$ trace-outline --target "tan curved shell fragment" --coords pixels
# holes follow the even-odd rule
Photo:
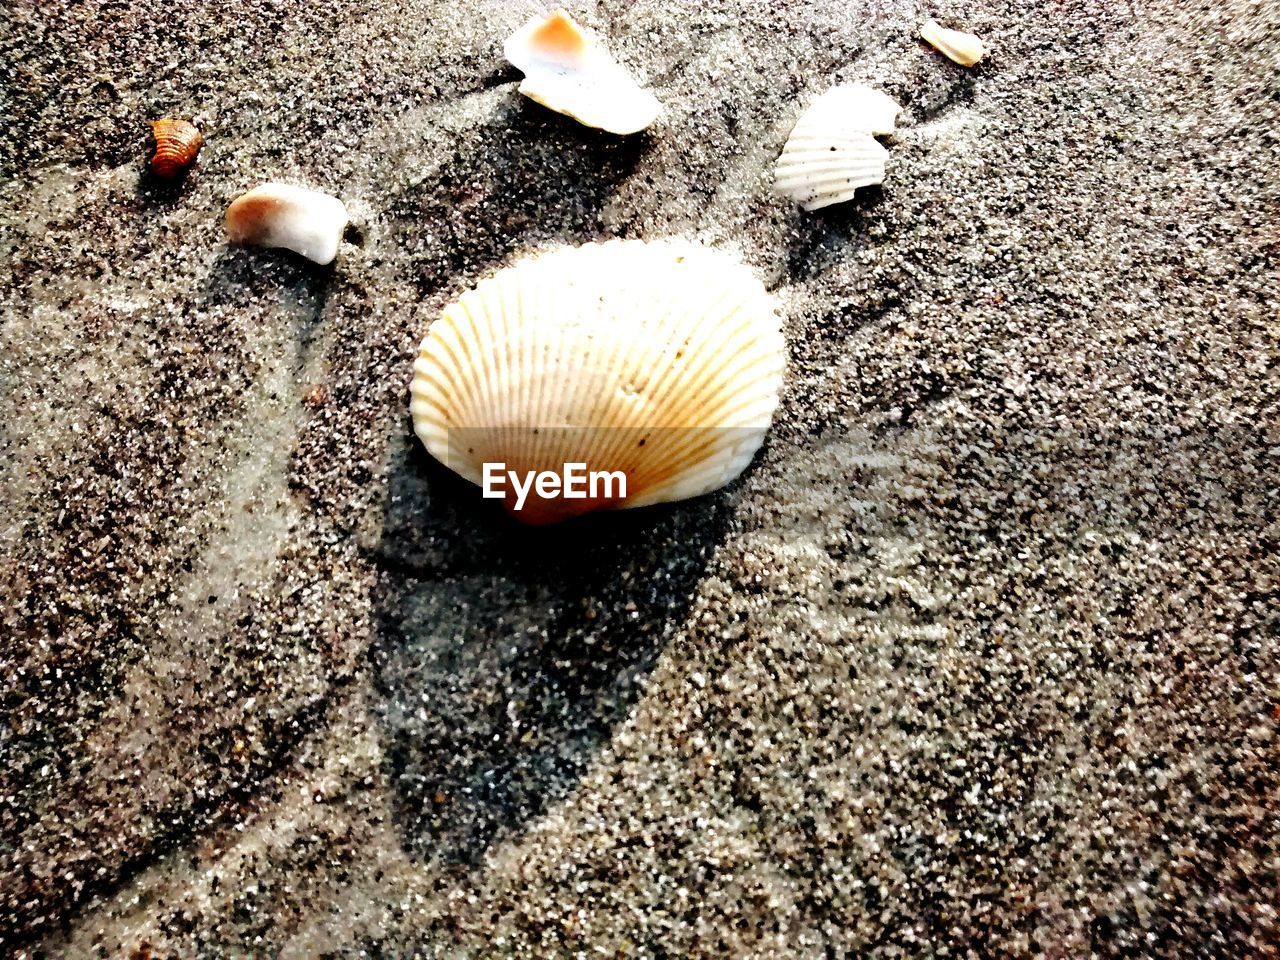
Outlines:
[[[627,70],[614,61],[593,36],[580,28],[564,10],[558,10],[545,17],[535,17],[505,41],[504,52],[505,58],[525,74],[519,92],[554,111],[567,115],[588,126],[621,135],[635,133],[651,124],[662,109],[656,98],[640,86]]]
[[[985,45],[975,34],[942,27],[936,20],[927,19],[921,27],[921,37],[954,62],[966,67],[974,66],[986,53]]]
[[[729,255],[682,241],[614,241],[557,250],[522,261],[486,279],[446,308],[429,330],[414,364],[410,406],[415,432],[435,458],[473,483],[484,484],[486,464],[503,464],[508,472],[561,471],[566,463],[584,463],[589,471],[619,471],[626,477],[625,496],[599,496],[576,500],[532,497],[515,516],[530,523],[552,522],[592,510],[636,507],[698,496],[723,486],[743,472],[762,442],[778,402],[785,361],[785,345],[772,301],[753,272]]]
[[[775,166],[775,186],[778,191],[793,198],[807,211],[850,200],[858,188],[884,182],[888,153],[874,136],[894,133],[899,105],[884,93],[860,84],[837,86],[819,97],[799,118]]]
[[[272,181],[238,196],[228,208],[225,217],[226,231],[233,242],[291,250],[319,264],[328,264],[336,258],[341,238],[349,219],[346,207],[338,198],[318,191]]]

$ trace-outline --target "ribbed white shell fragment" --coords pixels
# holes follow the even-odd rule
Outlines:
[[[321,192],[287,184],[270,182],[248,191],[235,199],[226,212],[225,223],[230,239],[234,242],[291,250],[320,264],[328,264],[335,259],[341,238],[349,218],[344,204],[337,198]]]
[[[985,54],[985,47],[981,39],[974,34],[942,27],[934,19],[927,19],[920,29],[922,38],[954,62],[966,67],[975,65]]]
[[[504,56],[526,75],[518,89],[520,93],[555,111],[572,117],[585,125],[621,135],[635,133],[650,125],[660,112],[660,104],[652,94],[641,88],[628,71],[613,60],[592,35],[584,31],[561,9],[545,17],[536,17],[505,41]]]
[[[775,185],[777,190],[793,198],[807,211],[850,200],[858,188],[883,182],[888,153],[873,137],[894,132],[900,106],[887,95],[860,84],[837,86],[821,96],[800,116],[775,166]]]
[[[482,484],[486,464],[500,463],[522,475],[530,471],[560,471],[566,463],[585,463],[590,471],[620,471],[627,477],[625,498],[540,501],[515,515],[531,523],[556,521],[589,510],[633,507],[699,496],[730,482],[747,466],[763,440],[779,399],[786,349],[772,301],[755,275],[730,255],[681,241],[613,241],[557,250],[522,261],[486,279],[447,307],[429,329],[414,365],[410,404],[415,432],[433,456],[473,483]]]

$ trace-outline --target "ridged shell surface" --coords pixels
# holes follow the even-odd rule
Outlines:
[[[320,264],[328,264],[335,259],[341,238],[349,218],[345,205],[337,198],[321,192],[288,184],[269,182],[240,195],[229,205],[225,218],[228,235],[233,242],[291,250]]]
[[[194,163],[203,144],[203,137],[197,128],[187,120],[164,118],[151,122],[151,129],[156,148],[150,160],[150,168],[158,177],[171,178],[181,175]]]
[[[613,60],[592,35],[583,30],[561,9],[545,17],[535,17],[504,42],[504,56],[526,75],[519,87],[519,92],[552,110],[572,117],[585,125],[620,135],[635,133],[651,124],[662,109],[656,98],[640,86],[627,70]]]
[[[836,87],[819,97],[799,118],[775,166],[775,186],[778,191],[793,198],[807,211],[852,199],[858,188],[883,182],[888,153],[873,135],[892,133],[900,107],[887,95],[860,84]]]
[[[626,476],[626,497],[536,503],[515,515],[529,522],[549,522],[594,509],[633,507],[697,496],[727,484],[746,467],[763,440],[778,402],[786,349],[771,299],[753,273],[730,255],[681,241],[615,241],[553,251],[525,260],[486,279],[445,309],[429,330],[414,365],[410,404],[415,432],[433,456],[470,481],[482,484],[486,462],[518,472],[557,470],[575,461],[594,471],[619,471]]]

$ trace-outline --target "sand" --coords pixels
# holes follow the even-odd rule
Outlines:
[[[666,105],[653,130],[626,140],[590,132],[519,97],[499,46],[535,9],[531,3],[198,3],[19,1],[0,19],[0,710],[0,953],[25,957],[1280,957],[1280,512],[1277,508],[1280,165],[1280,9],[1268,2],[884,4],[866,1],[569,4]],[[405,393],[413,347],[441,306],[483,275],[534,249],[605,238],[674,235],[737,251],[777,296],[791,353],[786,394],[764,452],[740,483],[698,501],[546,531],[525,531],[427,458],[409,432]],[[806,215],[770,191],[770,165],[804,103],[838,80],[869,81],[904,104],[885,183],[841,207]],[[336,193],[355,220],[333,267],[225,244],[220,215],[236,193],[276,177]],[[194,116],[208,140],[196,171],[176,189],[143,177],[149,119]],[[953,66],[914,38],[925,13],[983,35],[993,53],[975,70]]]

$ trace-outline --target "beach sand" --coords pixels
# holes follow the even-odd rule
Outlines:
[[[404,0],[395,4],[24,0],[7,6],[0,35],[0,692],[0,953],[25,957],[1280,957],[1280,495],[1280,349],[1280,7],[1268,2],[963,2],[944,8],[854,0],[570,4],[665,104],[653,129],[626,139],[597,134],[518,96],[500,42],[539,8],[523,3]],[[415,345],[441,307],[481,277],[533,250],[606,238],[683,236],[737,252],[776,295],[791,351],[785,395],[765,449],[740,483],[696,502],[527,530],[429,459],[409,431],[406,388]],[[807,215],[771,191],[770,168],[803,105],[837,81],[871,82],[904,105],[884,184],[839,207]],[[302,183],[342,197],[354,218],[335,265],[323,269],[279,251],[228,247],[220,217],[233,196],[270,178]],[[207,139],[196,170],[175,188],[144,177],[149,119],[193,116]],[[992,53],[971,71],[947,62],[915,37],[925,14],[981,34]]]

